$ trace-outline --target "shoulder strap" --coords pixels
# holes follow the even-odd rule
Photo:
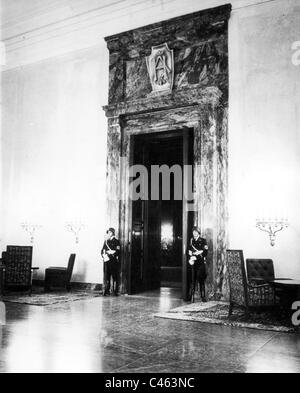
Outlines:
[[[111,251],[113,250],[109,247],[108,242],[106,239],[106,245],[110,252]]]
[[[198,251],[196,252],[201,251],[197,249],[193,244],[193,239],[191,239],[191,245],[195,251]]]
[[[192,248],[193,246],[194,250],[199,251],[201,250],[198,250],[192,243]]]

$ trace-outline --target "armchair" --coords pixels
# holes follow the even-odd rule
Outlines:
[[[246,261],[248,281],[260,284],[265,283],[269,283],[275,280],[284,280],[288,281],[291,279],[285,278],[276,278],[275,275],[274,265],[273,260],[267,259],[247,259]]]
[[[251,309],[258,308],[274,307],[276,305],[276,301],[274,289],[268,284],[259,284],[247,280],[243,251],[239,250],[227,250],[227,265],[229,274],[230,292],[230,305],[229,316],[231,316],[235,305],[245,307],[247,315]]]
[[[1,273],[3,282],[4,280],[3,290],[28,290],[31,295],[32,292],[32,279],[33,271],[38,270],[38,268],[32,268],[32,260],[33,248],[24,246],[8,246],[6,252],[2,252],[2,264]]]
[[[247,259],[246,262],[248,282],[250,283],[259,284],[265,284],[275,280],[275,276],[274,265],[273,260],[267,259]]]
[[[69,259],[68,266],[67,268],[53,267],[46,269],[45,278],[45,292],[46,292],[50,291],[52,287],[59,287],[64,288],[69,291],[71,290],[71,286],[70,284],[72,276],[75,263],[76,255],[77,254],[71,254]]]

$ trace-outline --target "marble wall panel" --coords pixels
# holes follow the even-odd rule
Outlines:
[[[105,109],[109,122],[108,143],[108,179],[107,184],[108,200],[112,194],[116,199],[108,203],[108,219],[118,228],[122,245],[122,292],[127,293],[130,256],[131,206],[129,195],[129,167],[132,154],[131,135],[161,132],[189,128],[194,129],[194,185],[196,196],[196,210],[193,222],[201,228],[203,235],[207,238],[210,250],[208,258],[209,272],[208,285],[210,296],[216,298],[228,298],[228,286],[225,260],[227,243],[228,133],[228,24],[231,7],[225,6],[214,9],[182,17],[115,36],[107,38],[108,47],[111,55],[110,66],[109,104]],[[174,89],[171,94],[151,95],[151,86],[145,59],[151,52],[151,47],[166,42],[175,54],[175,80]]]
[[[195,85],[201,88],[209,86],[219,86],[226,96],[228,73],[228,19],[230,14],[231,6],[227,5],[205,12],[196,13],[149,26],[114,36],[106,38],[107,44],[111,54],[110,67],[110,86],[109,103],[112,104],[120,101],[147,97],[152,91],[145,58],[151,54],[152,47],[167,43],[170,49],[174,51],[175,63],[175,82],[174,89],[176,90]]]

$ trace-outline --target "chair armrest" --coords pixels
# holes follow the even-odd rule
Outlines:
[[[249,283],[252,284],[252,283],[262,285],[262,284],[266,284],[266,281],[264,279],[260,278],[251,278],[251,280],[249,280]]]
[[[275,281],[292,281],[292,279],[288,278],[276,278]]]
[[[248,283],[248,287],[251,289],[260,289],[267,288],[271,288],[273,287],[269,284],[257,285],[253,285],[252,283]]]
[[[40,269],[39,267],[32,267],[31,270],[36,271]]]

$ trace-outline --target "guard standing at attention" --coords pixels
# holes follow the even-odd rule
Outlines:
[[[121,249],[119,240],[116,237],[116,233],[114,228],[110,228],[106,234],[106,239],[103,246],[101,253],[103,259],[104,265],[104,296],[110,296],[111,292],[111,280],[113,280],[113,288],[112,293],[115,297],[119,295],[119,274],[120,276],[119,267],[119,261]]]
[[[208,250],[207,241],[201,237],[201,233],[199,229],[195,227],[193,230],[193,236],[190,242],[188,249],[189,263],[194,271],[191,290],[192,294],[191,299],[194,295],[197,283],[201,284],[200,285],[200,293],[202,301],[206,303],[206,293],[205,284],[207,277],[207,273],[206,258],[208,254]]]

